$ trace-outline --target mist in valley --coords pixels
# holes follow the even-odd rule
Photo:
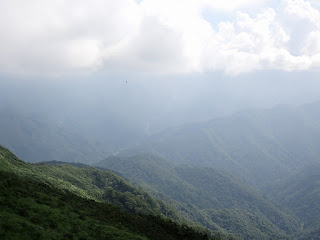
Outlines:
[[[319,56],[320,48],[319,5],[317,1],[294,0],[272,1],[187,1],[182,9],[179,1],[123,0],[70,3],[50,3],[50,9],[35,0],[31,4],[0,2],[0,33],[4,41],[0,46],[0,105],[0,167],[4,178],[27,185],[52,199],[53,193],[44,187],[40,189],[33,183],[34,179],[48,183],[54,188],[67,190],[72,194],[65,203],[75,206],[70,199],[82,198],[110,204],[124,210],[123,214],[139,214],[139,220],[149,226],[148,216],[154,216],[159,228],[168,230],[170,224],[193,237],[193,230],[207,239],[320,239],[320,184],[320,103]],[[22,211],[17,203],[3,210],[6,214],[16,214],[33,226],[40,226],[31,213]],[[160,230],[150,235],[131,223],[126,222],[126,229],[149,239],[161,239]],[[48,218],[49,225],[41,226],[53,230],[58,234],[71,234]],[[102,226],[115,226],[126,239],[123,229],[110,220]],[[67,221],[88,225],[81,217]],[[12,184],[16,190],[11,192],[22,191],[17,184]],[[0,224],[0,232],[10,226]],[[12,227],[20,223],[12,219]],[[190,229],[178,224],[186,224]]]

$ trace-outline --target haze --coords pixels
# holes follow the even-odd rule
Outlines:
[[[33,114],[40,118],[86,134],[93,131],[98,132],[100,127],[106,122],[118,124],[119,131],[131,131],[133,139],[171,127],[193,122],[201,122],[240,110],[254,108],[268,108],[279,104],[300,105],[304,103],[320,100],[319,70],[320,66],[320,20],[319,3],[315,1],[292,0],[274,1],[181,1],[133,1],[128,0],[114,1],[27,1],[0,1],[0,32],[1,36],[0,55],[1,89],[0,106],[25,114]]]
[[[5,216],[5,221],[0,221],[0,236],[10,239],[28,238],[59,239],[63,238],[130,239],[221,239],[246,239],[250,240],[285,239],[320,239],[320,47],[320,4],[318,0],[79,0],[62,1],[29,0],[0,0],[0,196],[0,216]]]

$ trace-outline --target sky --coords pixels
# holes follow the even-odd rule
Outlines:
[[[242,110],[271,108],[280,104],[298,106],[310,102],[320,101],[320,0],[127,0],[0,0],[0,116],[18,116],[22,125],[29,122],[37,124],[47,123],[51,126],[62,127],[94,141],[108,145],[107,149],[122,147],[138,141],[144,137],[172,127],[193,123],[205,122],[217,117],[229,115]]]
[[[91,130],[91,125],[102,126],[107,122],[123,122],[127,125],[134,125],[151,132],[186,123],[204,121],[244,109],[269,108],[279,104],[299,105],[320,100],[320,0],[118,0],[27,0],[0,0],[0,107],[14,108],[18,112],[35,114],[59,123],[63,122],[73,126],[83,120],[82,128]]]
[[[320,4],[318,0],[153,0],[57,0],[53,1],[43,0],[0,0],[0,73],[8,76],[15,75],[31,77],[36,76],[62,78],[72,75],[90,74],[100,72],[105,73],[124,72],[128,74],[173,75],[187,76],[197,73],[212,73],[221,72],[227,76],[237,76],[259,71],[284,71],[289,72],[302,71],[318,73],[320,68]]]

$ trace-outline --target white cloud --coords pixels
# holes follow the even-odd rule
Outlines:
[[[261,6],[268,2],[270,2],[270,0],[259,0],[261,1],[253,0],[207,0],[203,0],[202,3],[203,5],[208,6],[216,10],[227,11],[233,11],[239,9],[257,7]]]
[[[265,0],[144,0],[139,2],[134,0],[86,0],[56,1],[34,0],[27,1],[17,0],[1,0],[0,5],[0,72],[31,74],[62,74],[103,69],[111,69],[131,71],[162,73],[185,73],[222,70],[230,74],[238,74],[262,69],[307,70],[311,68],[320,68],[320,14],[313,2],[301,0],[285,0],[277,2]],[[203,18],[202,12],[207,9],[212,9],[212,14],[218,13],[231,16],[229,22],[221,22],[215,27]]]
[[[2,40],[0,46],[1,57],[0,58],[0,70],[10,72],[55,74],[71,72],[84,69],[86,70],[95,69],[102,65],[104,61],[107,49],[111,48],[128,38],[137,31],[141,20],[140,11],[138,6],[134,1],[126,0],[111,1],[93,0],[65,1],[61,0],[55,1],[29,0],[31,1],[7,0],[0,1],[0,35]]]
[[[320,30],[318,31],[314,31],[309,34],[306,40],[306,43],[304,49],[303,47],[303,52],[307,55],[311,56],[316,54],[320,54]]]
[[[296,21],[298,21],[302,19],[307,19],[312,24],[319,29],[320,25],[320,15],[319,11],[315,9],[311,6],[309,1],[299,0],[286,0],[285,3],[286,3],[285,14],[286,14],[293,17]]]

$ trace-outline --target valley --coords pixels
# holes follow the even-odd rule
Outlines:
[[[40,181],[61,191],[67,191],[78,197],[100,203],[110,204],[132,214],[156,216],[190,226],[206,233],[209,237],[227,239],[309,239],[309,235],[317,239],[320,224],[318,203],[319,195],[319,146],[320,141],[319,102],[296,107],[279,106],[266,110],[251,110],[239,112],[229,116],[217,118],[207,122],[176,127],[146,137],[139,143],[127,147],[123,146],[121,151],[99,161],[105,153],[86,138],[53,125],[46,125],[32,118],[28,121],[20,116],[2,110],[2,138],[6,145],[19,150],[20,154],[30,159],[37,155],[33,164],[23,162],[2,147],[1,170],[12,173],[12,177]],[[51,139],[57,145],[41,140],[41,136],[49,136],[50,130],[53,134]],[[19,143],[14,136],[18,136],[24,147],[16,148],[14,142]],[[52,153],[51,161],[37,161]],[[38,149],[42,149],[42,155],[37,154]],[[60,153],[55,156],[53,150]],[[72,157],[72,152],[78,153]]]

